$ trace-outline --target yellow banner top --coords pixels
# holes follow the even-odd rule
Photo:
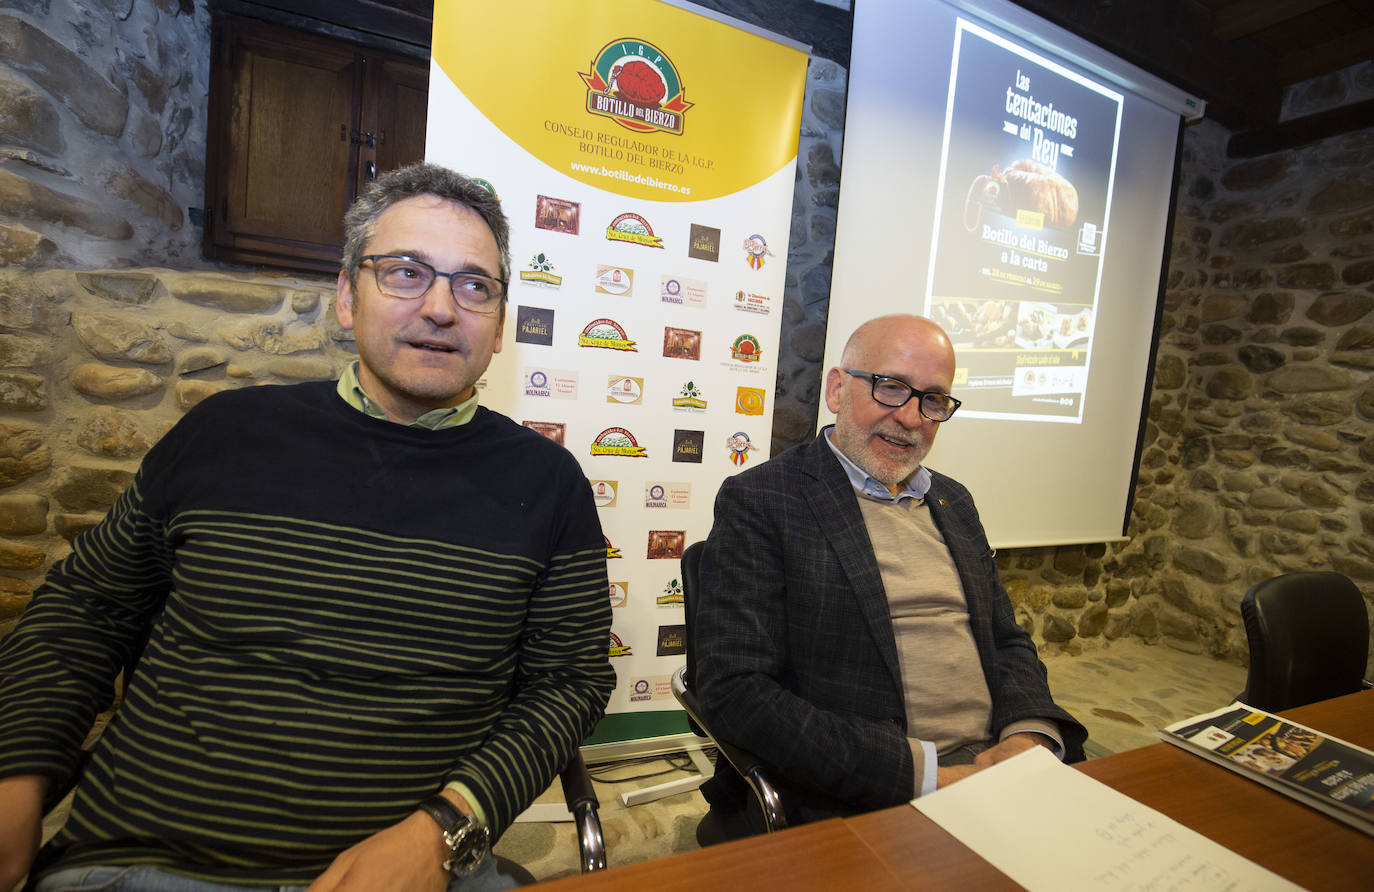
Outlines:
[[[795,161],[807,59],[802,51],[657,0],[601,0],[573,3],[562,0],[437,0],[431,53],[444,73],[478,110],[508,137],[555,170],[594,187],[635,198],[674,201],[699,201],[736,193],[757,184]]]

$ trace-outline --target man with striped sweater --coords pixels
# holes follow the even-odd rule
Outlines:
[[[507,223],[492,193],[444,168],[421,164],[384,175],[350,210],[336,308],[341,325],[354,332],[359,358],[336,382],[229,390],[197,405],[148,453],[133,483],[101,524],[74,540],[72,554],[55,566],[0,651],[0,890],[8,890],[32,865],[39,892],[72,888],[198,890],[307,887],[312,891],[485,889],[501,886],[485,849],[549,783],[602,713],[614,681],[606,650],[610,621],[603,539],[589,487],[574,458],[561,447],[478,404],[475,385],[500,347],[510,263]],[[79,776],[69,821],[36,860],[41,812],[78,772],[80,744],[121,667],[137,662],[125,699]]]

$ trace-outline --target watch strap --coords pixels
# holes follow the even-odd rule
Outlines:
[[[455,833],[463,823],[466,816],[444,796],[436,794],[421,802],[418,807],[432,818],[446,834]]]
[[[444,840],[449,850],[449,856],[443,863],[442,867],[452,875],[461,876],[471,872],[484,860],[489,850],[490,840],[490,830],[461,811],[443,796],[437,794],[422,801],[417,807],[432,818],[443,832]]]

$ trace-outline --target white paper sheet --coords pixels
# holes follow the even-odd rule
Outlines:
[[[1223,890],[1235,892],[1302,888],[1225,848],[1168,817],[1059,762],[1046,748],[1034,748],[915,801],[911,804],[1020,885],[1034,892],[1061,892],[1066,889],[1101,889],[1116,892],[1169,892],[1173,890]]]

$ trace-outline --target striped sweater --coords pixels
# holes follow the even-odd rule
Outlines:
[[[197,877],[249,884],[309,882],[344,848],[406,817],[420,800],[455,780],[472,790],[497,835],[548,783],[601,715],[614,682],[607,646],[610,618],[604,544],[590,489],[573,456],[547,439],[483,408],[469,424],[435,432],[371,419],[342,402],[330,383],[229,391],[199,404],[148,453],[133,483],[101,524],[76,539],[71,555],[56,565],[0,651],[0,776],[40,772],[63,784],[94,715],[108,703],[112,679],[151,623],[151,635],[125,699],[83,773],[70,819],[47,855],[63,865],[155,863]]]

